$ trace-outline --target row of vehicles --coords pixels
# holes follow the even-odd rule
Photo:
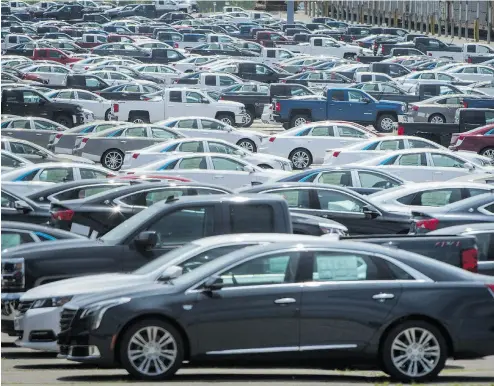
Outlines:
[[[344,366],[374,366],[400,381],[425,382],[438,376],[448,358],[470,359],[493,355],[494,287],[494,159],[488,151],[461,148],[479,135],[486,144],[494,132],[491,115],[494,99],[473,84],[476,80],[426,68],[412,72],[412,67],[440,62],[429,55],[396,56],[365,64],[357,59],[374,57],[372,50],[348,38],[359,26],[337,25],[330,18],[290,26],[267,13],[231,7],[218,14],[202,16],[173,12],[158,16],[152,12],[169,1],[86,11],[90,4],[60,4],[40,15],[51,18],[42,22],[34,11],[26,24],[10,17],[11,26],[35,30],[25,47],[6,47],[2,62],[2,225],[2,332],[14,336],[19,347],[53,352],[71,361],[123,368],[135,378],[154,381],[169,379],[188,361],[189,366],[248,361],[265,365],[313,366],[329,359],[344,359]],[[408,134],[409,125],[422,123],[413,115],[434,113],[413,108],[431,97],[457,99],[458,131],[450,130],[451,149],[432,138]],[[429,78],[415,83],[414,73],[448,74],[448,79]],[[52,39],[38,39],[38,28],[53,26]],[[258,118],[279,129],[272,134],[260,129]],[[473,122],[465,117],[473,110],[482,119]],[[63,14],[65,8],[83,9],[81,14]],[[450,124],[445,122],[424,122],[437,128]],[[91,34],[98,44],[83,47]],[[107,21],[88,21],[91,15],[105,17]],[[182,41],[191,34],[204,41]],[[54,39],[72,48],[54,47]],[[384,85],[391,97],[380,95]],[[399,29],[390,29],[404,41]],[[6,41],[18,32],[8,31]],[[489,62],[478,68],[490,70]]]

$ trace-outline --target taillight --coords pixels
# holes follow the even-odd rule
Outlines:
[[[333,151],[332,157],[333,156],[334,157],[338,157],[339,156],[341,152],[339,151]]]
[[[416,111],[420,110],[419,109],[419,107],[415,105],[412,105],[411,108],[411,110]]]
[[[64,135],[62,134],[56,134],[55,137],[55,139],[59,139]]]
[[[384,54],[384,48],[385,47],[381,46],[381,54],[385,55]]]
[[[276,102],[275,106],[275,110],[276,112],[280,112],[281,110],[281,106],[279,102]]]
[[[140,154],[138,153],[133,153],[132,156],[133,159],[137,159],[138,158]]]
[[[457,140],[455,145],[457,146],[461,144],[465,138],[465,136],[464,135],[460,135]]]
[[[179,46],[177,42],[174,42],[173,47],[175,48],[179,48]]]
[[[270,137],[269,140],[269,142],[274,142],[276,139],[276,137]]]
[[[468,108],[468,102],[464,101],[463,102],[463,106],[464,108]]]
[[[54,212],[51,214],[54,219],[62,221],[71,221],[73,217],[75,212],[72,210],[60,210],[62,211],[58,211]]]
[[[405,130],[403,126],[399,126],[397,130],[397,135],[403,135],[405,134]]]
[[[416,221],[416,228],[426,229],[430,231],[436,230],[438,228],[439,220],[434,218],[431,219],[423,220]]]
[[[281,78],[280,83],[286,83],[286,79],[282,79]]]
[[[113,105],[113,111],[116,113],[120,112],[119,111],[119,105],[120,104],[116,103]]]
[[[89,68],[89,66],[85,66],[84,69],[84,70],[88,70]]]
[[[478,252],[476,248],[470,248],[472,249],[467,249],[462,251],[461,254],[461,267],[466,270],[472,272],[478,272]]]
[[[89,138],[88,137],[84,137],[86,138],[83,138],[81,142],[85,144],[88,142]]]

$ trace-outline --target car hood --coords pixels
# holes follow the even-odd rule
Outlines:
[[[34,288],[28,291],[22,296],[21,301],[29,301],[53,297],[57,297],[94,294],[100,292],[112,290],[116,290],[123,287],[129,287],[129,282],[133,285],[138,285],[154,281],[147,275],[138,275],[119,273],[112,273],[110,274],[104,274],[78,277],[54,282],[42,285]]]
[[[72,113],[75,113],[81,107],[76,103],[70,103],[54,101],[51,101],[52,104],[58,108],[60,108],[66,110],[72,110]],[[84,110],[80,110],[81,114],[83,111]]]
[[[220,106],[233,107],[241,108],[245,106],[243,105],[245,104],[233,101],[223,100],[221,101],[217,101],[216,104]]]
[[[290,171],[287,171],[275,169],[263,169],[258,173],[261,173],[267,177],[270,178],[283,178],[288,176],[292,174]]]
[[[81,250],[79,249],[87,250],[93,248],[101,248],[108,244],[98,240],[84,239],[79,240],[77,239],[70,239],[68,240],[62,240],[48,241],[40,243],[30,243],[18,246],[10,249],[6,249],[2,251],[2,258],[20,258],[35,259],[43,252],[65,250],[67,251],[67,255],[69,255],[71,250]]]
[[[78,163],[83,163],[94,164],[94,162],[86,158],[76,156],[72,155],[65,155],[57,154],[57,158],[62,162],[70,161]]]
[[[397,109],[402,107],[406,108],[406,103],[402,102],[387,100],[379,100],[377,103],[378,107],[381,108],[395,108]],[[407,110],[402,110],[405,111]]]

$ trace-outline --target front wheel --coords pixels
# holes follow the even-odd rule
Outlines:
[[[105,167],[113,171],[117,171],[122,167],[124,159],[124,155],[121,150],[115,149],[111,149],[106,151],[103,155],[101,160],[101,164]]]
[[[257,151],[256,145],[255,144],[252,140],[246,139],[241,139],[241,140],[237,142],[237,145],[253,153]]]
[[[480,153],[481,155],[494,159],[494,148],[492,147],[491,147],[483,149]]]
[[[119,345],[119,352],[121,363],[128,373],[138,379],[154,381],[170,379],[181,366],[184,358],[184,345],[183,340],[180,334],[173,326],[166,322],[156,319],[149,319],[138,322],[130,327],[124,334]]]
[[[388,114],[384,114],[379,117],[379,118],[377,122],[377,129],[382,132],[387,133],[388,133],[392,132],[395,128],[397,121],[396,117],[392,115]]]
[[[425,321],[408,321],[393,328],[387,335],[382,345],[381,356],[381,362],[384,368],[383,370],[393,378],[405,382],[415,382],[420,383],[435,378],[444,367],[447,357],[447,345],[444,337],[437,327]]]
[[[299,170],[304,169],[310,166],[312,162],[312,157],[309,151],[305,149],[301,148],[298,148],[291,152],[291,153],[288,158],[289,158],[292,163],[294,169]]]
[[[55,120],[58,123],[64,126],[69,128],[73,127],[73,121],[70,116],[62,114],[62,115],[57,116]]]
[[[219,114],[216,119],[230,126],[234,126],[235,122],[234,118],[231,115],[227,114]]]
[[[434,114],[428,119],[429,123],[440,124],[446,123],[445,122],[445,117],[440,114]]]
[[[254,122],[255,116],[250,110],[246,110],[246,122],[241,126],[245,127],[249,127],[252,126],[253,122]]]
[[[105,120],[108,121],[110,120],[111,110],[112,109],[108,109],[105,113]]]

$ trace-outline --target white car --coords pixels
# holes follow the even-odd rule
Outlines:
[[[168,65],[158,64],[145,64],[132,67],[139,72],[146,75],[146,74],[160,78],[165,80],[165,84],[172,84],[174,80],[175,80],[183,76],[183,73],[177,69],[173,67]]]
[[[189,116],[191,117],[172,118],[157,123],[157,125],[173,128],[189,137],[207,137],[213,139],[221,139],[237,145],[251,152],[257,152],[263,142],[267,140],[268,136],[255,131],[235,128],[219,120],[212,118]]]
[[[317,238],[315,236],[287,234],[260,234],[238,234],[233,238],[229,235],[216,236],[199,239],[185,245],[165,254],[131,273],[114,273],[77,277],[45,284],[34,288],[26,292],[20,299],[20,305],[14,321],[15,328],[24,332],[21,338],[14,341],[17,346],[38,350],[58,352],[59,348],[55,338],[60,331],[60,314],[63,305],[70,300],[104,291],[128,287],[130,283],[137,285],[157,282],[168,274],[170,267],[181,267],[185,273],[199,267],[204,263],[231,252],[250,246],[270,243],[274,241],[309,241]],[[40,330],[47,331],[52,338],[42,342],[33,342],[29,339],[33,330]],[[325,237],[335,237],[333,234]]]
[[[292,168],[291,163],[288,159],[267,154],[253,153],[241,147],[220,139],[208,138],[181,138],[183,139],[172,140],[135,151],[128,151],[126,152],[122,169],[126,169],[135,168],[164,159],[177,152],[190,153],[212,153],[227,154],[236,157],[265,169],[277,169],[290,171]]]
[[[110,120],[112,116],[112,110],[113,102],[89,91],[76,89],[64,89],[62,90],[56,90],[49,92],[45,95],[55,102],[63,102],[77,104],[90,111],[94,114],[94,118],[100,120]]]
[[[436,149],[408,149],[391,152],[356,164],[355,165],[373,166],[388,172],[408,181],[415,182],[446,181],[460,176],[494,172],[494,167],[474,165],[470,160],[458,154],[447,151]]]
[[[464,65],[459,67],[455,67],[447,71],[450,75],[451,74],[459,79],[464,80],[476,82],[492,80],[494,77],[494,70],[492,67],[481,65]]]
[[[89,69],[91,66],[95,66],[99,65],[99,64],[113,59],[112,57],[104,56],[94,56],[96,57],[92,57],[85,59],[69,64],[69,67],[75,72],[82,72]]]
[[[437,81],[447,82],[450,83],[460,81],[457,77],[452,74],[444,72],[434,71],[423,71],[419,72],[412,72],[404,76],[395,78],[395,82],[403,89],[406,91],[410,91],[417,83],[437,83]]]
[[[390,211],[403,212],[404,208],[412,211],[419,211],[426,207],[438,207],[453,203],[473,196],[490,192],[494,192],[494,186],[485,184],[480,184],[465,182],[456,182],[451,180],[449,181],[429,183],[431,182],[409,184],[375,193],[369,196],[370,200],[377,205]]]
[[[393,151],[407,149],[436,149],[448,151],[448,149],[432,141],[418,137],[412,136],[386,136],[371,139],[367,141],[360,142],[346,147],[339,148],[327,149],[323,164],[332,166],[339,165],[346,165],[352,163],[359,162],[385,154]],[[490,158],[479,155],[476,152],[462,151],[455,152],[478,166],[484,166],[490,164]]]
[[[264,140],[258,152],[271,154],[288,158],[292,162],[294,169],[303,169],[308,167],[313,163],[318,164],[322,163],[324,158],[325,152],[328,148],[337,148],[351,145],[357,142],[361,142],[375,137],[375,134],[359,125],[351,123],[338,121],[320,121],[299,126],[279,134],[271,136],[266,142]]]
[[[105,70],[101,70],[99,71],[93,71],[87,72],[87,74],[97,76],[102,79],[111,86],[124,84],[131,83],[137,83],[145,85],[156,85],[156,83],[151,81],[135,79],[132,77],[122,72],[117,71]]]
[[[209,153],[189,154],[181,153],[137,169],[126,170],[123,174],[139,176],[146,175],[150,173],[154,175],[158,173],[164,173],[168,176],[180,177],[203,183],[210,183],[233,189],[251,186],[264,183],[270,180],[282,178],[290,175],[291,172],[271,169],[262,169],[239,158],[228,155],[223,155],[216,153]]]
[[[217,59],[216,57],[198,56],[191,56],[182,60],[169,64],[178,70],[185,73],[194,72],[198,70],[198,66],[200,66],[215,62]]]
[[[48,81],[48,86],[61,86],[65,85],[65,82],[68,75],[73,73],[72,71],[62,65],[40,64],[35,64],[24,68],[20,71],[24,74],[34,74]]]

